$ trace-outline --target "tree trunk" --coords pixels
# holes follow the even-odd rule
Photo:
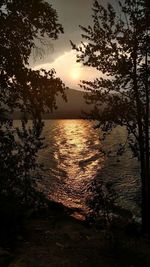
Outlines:
[[[138,48],[137,44],[136,35],[135,33],[135,41],[133,53],[133,68],[134,66],[133,73],[133,81],[134,87],[133,87],[135,95],[137,112],[138,137],[137,142],[138,140],[140,154],[141,172],[141,202],[141,207],[142,225],[142,229],[144,233],[150,233],[150,192],[149,171],[149,130],[147,127],[148,119],[149,119],[147,111],[149,112],[149,110],[146,110],[146,116],[144,116],[142,108],[142,102],[141,104],[139,93],[137,79],[137,52]],[[149,107],[149,102],[148,100],[147,107]],[[145,124],[143,121],[143,116],[144,118]]]
[[[142,190],[142,197],[141,201],[142,201],[141,205],[142,211],[141,213],[142,217],[142,231],[145,233],[150,233],[150,191],[149,180],[149,176],[147,176],[146,167],[145,169],[141,161],[141,174]]]
[[[149,155],[150,151],[149,146],[149,97],[148,78],[148,53],[147,49],[148,43],[147,37],[148,35],[148,31],[146,36],[145,55],[145,91],[146,99],[145,118],[145,144],[144,148],[145,156],[145,169],[143,174],[140,174],[143,176],[142,180],[145,181],[143,187],[144,187],[146,188],[142,190],[146,192],[145,193],[143,192],[142,196],[143,206],[142,223],[143,221],[143,231],[149,233],[150,233],[150,160]],[[146,13],[146,17],[147,19],[147,15]]]

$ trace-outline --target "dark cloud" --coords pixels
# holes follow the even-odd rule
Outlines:
[[[49,3],[52,4],[53,8],[57,11],[59,17],[59,21],[63,26],[64,30],[64,34],[60,36],[58,40],[51,42],[53,49],[47,50],[46,54],[40,61],[38,58],[34,64],[35,65],[43,63],[53,62],[54,60],[65,52],[70,50],[71,48],[70,44],[70,40],[77,44],[80,43],[81,39],[81,31],[79,27],[79,25],[86,26],[92,23],[92,6],[94,1],[92,0],[53,0],[55,1],[49,0],[45,0]],[[103,0],[98,1],[101,3],[107,3]],[[109,2],[113,3],[116,0],[110,0]]]
[[[60,35],[59,39],[53,42],[52,43],[53,49],[50,49],[42,59],[40,61],[37,57],[35,64],[51,62],[61,55],[65,52],[71,50],[70,41],[71,40],[75,43],[79,43],[81,40],[81,31],[79,27],[79,25],[81,25],[85,26],[91,22],[92,6],[93,0],[57,0],[53,1],[51,0],[47,0],[48,3],[52,4],[53,8],[56,9],[57,13],[58,13],[59,21],[63,26],[64,30],[64,34]]]
[[[55,0],[53,3],[53,7],[57,10],[59,17],[60,20],[64,27],[66,34],[74,32],[79,31],[78,25],[81,24],[86,24],[88,23],[91,16],[90,16],[92,12],[91,9],[93,1],[94,0]],[[48,0],[46,0],[50,3],[52,1]]]

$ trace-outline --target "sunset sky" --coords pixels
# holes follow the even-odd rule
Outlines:
[[[82,39],[81,36],[81,31],[79,25],[87,26],[92,23],[92,6],[93,0],[54,0],[56,1],[47,0],[50,4],[51,2],[53,6],[57,11],[59,17],[59,21],[63,26],[64,30],[64,34],[60,36],[58,40],[52,42],[50,39],[49,48],[45,49],[45,53],[41,59],[36,56],[36,60],[32,60],[31,64],[35,68],[44,68],[48,70],[54,67],[58,75],[66,84],[68,86],[73,89],[79,89],[79,84],[82,79],[88,80],[92,80],[100,74],[95,69],[91,68],[84,67],[80,64],[76,62],[76,53],[71,49],[70,40],[72,40],[75,44],[79,45]]]

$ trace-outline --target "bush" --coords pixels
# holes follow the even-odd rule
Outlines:
[[[113,209],[114,209],[116,198],[116,194],[112,187],[112,183],[110,182],[105,183],[97,178],[95,179],[94,179],[88,187],[87,190],[88,196],[86,200],[86,205],[88,206],[89,210],[89,212],[86,219],[90,224],[100,220],[103,225],[106,226],[111,223]]]

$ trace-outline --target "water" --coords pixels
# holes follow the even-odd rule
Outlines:
[[[101,133],[93,128],[94,124],[88,121],[80,120],[46,120],[43,134],[45,137],[45,143],[47,147],[40,152],[39,157],[39,161],[44,164],[45,171],[43,173],[44,177],[40,183],[40,188],[52,199],[62,203],[70,207],[77,207],[86,210],[87,187],[96,176],[103,181],[112,181],[117,194],[117,200],[120,205],[126,208],[130,208],[136,215],[139,211],[140,181],[139,176],[139,163],[133,158],[128,148],[123,157],[119,158],[115,156],[108,158],[101,153],[101,148],[105,148],[107,150],[115,150],[119,143],[125,141],[126,137],[125,129],[120,128],[116,128],[106,141],[102,144],[99,139]]]

